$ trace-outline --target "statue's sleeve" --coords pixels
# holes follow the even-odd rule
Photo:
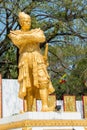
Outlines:
[[[37,43],[38,42],[40,43],[45,42],[46,38],[43,31],[41,29],[40,31],[35,34],[37,35],[34,35],[34,37]]]
[[[17,36],[19,35],[15,35],[11,33],[7,36],[11,39],[11,40],[13,44],[19,48],[20,48],[20,47],[22,43],[22,41],[21,37]]]
[[[14,45],[16,45],[20,50],[21,46],[23,46],[27,44],[32,43],[32,44],[35,43],[43,43],[45,40],[45,36],[42,30],[38,29],[36,29],[31,33],[26,33],[20,34],[19,32],[17,35],[15,30],[13,33],[11,33],[8,35],[9,37],[12,41]]]
[[[38,29],[34,30],[31,34],[25,33],[27,34],[22,35],[22,41],[26,43],[33,43],[31,44],[36,43],[41,43],[45,42],[46,39],[44,34],[42,30]],[[24,40],[23,41],[23,39],[24,39]]]

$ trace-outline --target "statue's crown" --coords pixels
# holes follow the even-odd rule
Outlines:
[[[29,15],[24,12],[19,12],[19,19],[22,19],[27,18],[31,20],[31,17]]]

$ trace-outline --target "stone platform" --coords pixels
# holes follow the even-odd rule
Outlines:
[[[22,130],[22,128],[31,127],[32,130],[84,130],[84,127],[87,127],[87,120],[83,119],[81,119],[81,114],[78,112],[27,112],[25,113],[16,115],[8,117],[3,117],[5,118],[0,119],[0,130]],[[26,130],[28,130],[27,128]]]

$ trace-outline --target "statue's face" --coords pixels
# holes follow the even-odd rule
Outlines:
[[[21,27],[23,30],[28,31],[30,29],[31,25],[31,20],[28,18],[24,18],[20,20],[19,20]]]

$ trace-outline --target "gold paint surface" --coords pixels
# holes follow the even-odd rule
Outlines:
[[[76,110],[76,103],[75,96],[66,95],[65,94],[63,98],[64,106],[64,111],[71,112],[75,112]]]
[[[34,98],[39,99],[37,98],[41,99],[42,103],[42,111],[53,111],[55,107],[55,106],[48,107],[48,95],[54,92],[55,91],[52,85],[49,75],[47,71],[48,61],[47,62],[48,48],[48,44],[46,44],[46,45],[44,53],[43,55],[40,48],[40,43],[44,43],[46,40],[46,38],[43,31],[39,28],[34,29],[30,29],[31,27],[31,17],[27,14],[23,12],[19,12],[19,16],[18,14],[19,19],[19,23],[21,27],[21,29],[19,30],[14,30],[10,31],[9,35],[8,35],[11,40],[15,46],[16,45],[19,49],[19,61],[18,66],[19,70],[18,81],[20,85],[18,96],[22,99],[25,100],[24,103],[25,108],[24,111],[32,111],[36,109],[37,108],[33,108],[33,106]]]
[[[54,105],[55,107],[56,103],[56,95],[49,95],[48,98],[48,106],[52,107],[50,106]]]
[[[32,130],[32,127],[23,127],[22,130]]]
[[[87,127],[87,120],[85,119],[81,120],[27,120],[15,122],[10,123],[6,124],[1,124],[0,126],[0,130],[8,130],[14,128],[19,128],[26,127],[24,128],[29,127],[42,127],[49,126],[47,127],[56,126],[64,126],[62,127],[67,126],[77,126],[82,127],[80,126],[85,127]]]
[[[84,118],[87,118],[87,96],[83,96],[83,108]]]
[[[45,130],[73,130],[73,128],[71,129],[66,129],[62,128],[64,129],[42,129]]]

